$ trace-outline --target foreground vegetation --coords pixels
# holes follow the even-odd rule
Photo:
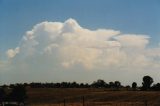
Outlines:
[[[28,96],[28,102],[32,104],[32,105],[41,104],[63,104],[65,98],[66,105],[68,103],[80,103],[81,105],[82,106],[83,98],[84,97],[85,104],[86,103],[124,103],[124,102],[129,103],[137,103],[135,102],[143,103],[146,101],[149,103],[159,103],[160,99],[160,93],[157,91],[110,91],[109,89],[103,88],[64,88],[28,88],[27,92]]]
[[[87,106],[93,106],[97,103],[106,104],[120,103],[125,104],[123,103],[129,104],[133,103],[137,103],[137,106],[143,105],[149,103],[157,103],[158,105],[159,106],[160,96],[160,92],[159,94],[160,89],[160,85],[159,83],[155,84],[153,84],[153,80],[154,79],[149,76],[144,76],[143,79],[142,86],[138,87],[136,82],[133,82],[131,87],[129,86],[124,86],[118,81],[111,82],[107,83],[103,80],[99,79],[100,80],[95,81],[91,84],[87,84],[72,82],[52,83],[34,83],[26,84],[28,83],[20,84],[15,84],[5,85],[1,86],[0,91],[0,101],[3,105],[4,102],[10,102],[15,101],[19,104],[21,103],[25,104],[27,103],[31,105],[42,105],[49,104],[54,106],[58,105],[58,106],[66,104],[64,103],[72,104],[72,106],[78,106],[84,104],[84,103],[89,105]]]

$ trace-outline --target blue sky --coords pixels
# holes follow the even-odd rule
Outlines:
[[[145,34],[151,36],[152,45],[157,45],[158,42],[160,42],[160,15],[159,13],[160,9],[160,1],[158,0],[101,0],[74,0],[19,0],[0,0],[0,38],[0,51],[3,52],[9,48],[15,47],[19,42],[22,37],[26,31],[32,29],[33,25],[43,21],[64,21],[69,18],[73,18],[77,20],[82,26],[92,29],[101,28],[110,28],[114,29],[119,30],[125,33],[130,33]]]
[[[157,81],[160,80],[157,73],[160,66],[160,19],[160,0],[0,0],[0,74],[2,70],[1,78],[2,82],[31,81],[52,81],[50,80],[62,81],[67,80],[64,78],[68,78],[68,81],[74,80],[79,81],[92,81],[98,78],[103,78],[109,80],[120,80],[127,84],[134,80],[136,75],[136,81],[141,82],[141,77],[146,74],[152,75]],[[65,30],[79,38],[78,33],[82,36],[82,41],[73,37],[70,38],[74,41],[68,42],[67,36],[68,38],[67,32],[64,31],[66,37],[63,38],[64,42],[57,41],[56,44],[50,44],[54,42],[58,39],[50,40],[48,32],[47,34],[45,28],[46,26],[47,31],[51,31],[52,35],[55,36],[54,26],[59,27],[64,27],[61,29],[55,29],[56,30],[61,31]],[[105,40],[95,34],[104,34],[104,38],[109,36],[112,38]],[[104,48],[109,48],[105,44],[107,43],[111,46],[112,52],[105,51]],[[41,79],[44,74],[49,75],[51,76],[46,79]],[[51,74],[52,66],[58,67]],[[74,46],[75,55],[69,52],[73,50],[72,46]],[[33,27],[41,30],[37,33]],[[124,78],[131,78],[131,80],[127,82]],[[35,43],[29,37],[30,36],[34,37]],[[120,34],[122,35],[114,39],[114,37]],[[51,50],[56,47],[59,48],[54,51]],[[89,49],[94,47],[98,49],[95,50]],[[83,33],[87,33],[88,35],[84,37]],[[87,38],[90,42],[85,44]],[[33,48],[36,52],[32,54],[32,50]],[[56,65],[61,63],[64,67]],[[42,69],[48,70],[44,73]],[[75,30],[74,34],[70,29]],[[60,43],[65,44],[64,48]],[[66,70],[64,72],[56,70]],[[21,78],[17,77],[17,74],[21,76]],[[118,53],[114,48],[117,47]],[[50,53],[46,56],[45,52]],[[50,22],[42,23],[45,21],[49,21]],[[32,31],[27,34],[28,30]],[[42,60],[46,61],[45,65]],[[88,32],[84,30],[88,28]],[[150,36],[149,40],[146,36]],[[62,53],[66,51],[66,55]],[[118,74],[116,70],[120,70]],[[81,76],[85,76],[82,80]],[[53,22],[61,22],[59,23],[52,23]],[[42,25],[44,27],[41,29],[40,29]],[[116,40],[114,42],[110,39]],[[93,70],[91,71],[84,71],[86,70]],[[150,70],[157,70],[153,72]],[[53,75],[55,78],[51,79]],[[97,41],[98,38],[101,42]],[[48,58],[51,54],[52,57]],[[37,72],[40,73],[36,76]],[[42,37],[41,34],[45,34]],[[63,36],[60,33],[59,36]],[[87,51],[83,48],[87,48]],[[98,63],[100,59],[101,63]],[[99,72],[95,71],[99,69]],[[116,74],[119,76],[113,76]],[[28,79],[29,75],[31,78]],[[129,60],[134,60],[134,62]],[[48,39],[48,41],[44,40]]]

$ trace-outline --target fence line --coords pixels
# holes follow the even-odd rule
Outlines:
[[[113,101],[109,102],[108,101],[104,102],[106,101],[100,102],[102,101],[95,101],[97,102],[93,101],[90,101],[84,98],[86,97],[82,96],[81,99],[83,100],[77,101],[73,101],[71,102],[70,100],[75,98],[68,98],[64,99],[63,104],[63,106],[160,106],[160,103],[151,103],[147,100],[141,101],[137,101],[123,102],[111,102]],[[61,106],[60,104],[59,106]]]
[[[37,105],[39,104],[35,105],[37,104],[33,105],[31,103],[31,106],[160,106],[160,102],[156,102],[156,103],[148,101],[150,100],[136,101],[122,101],[118,102],[110,101],[103,101],[95,99],[91,100],[93,99],[87,99],[87,97],[83,96],[78,96],[80,97],[76,96],[78,97],[70,97],[62,99],[61,98],[61,102],[59,101],[60,102],[55,102],[52,104],[41,104]]]

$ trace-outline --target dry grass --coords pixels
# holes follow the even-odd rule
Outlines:
[[[144,106],[145,104],[145,100],[147,100],[149,105],[147,106],[160,106],[160,92],[148,91],[110,91],[107,89],[92,89],[82,88],[84,89],[76,88],[27,88],[28,98],[29,96],[28,101],[31,106],[64,106],[64,98],[67,105],[65,106],[83,106],[82,97],[83,95],[85,99],[85,106]]]

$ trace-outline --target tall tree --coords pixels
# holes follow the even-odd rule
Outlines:
[[[27,98],[26,91],[25,87],[22,85],[18,84],[12,88],[12,91],[9,96],[9,99],[13,101],[17,101],[19,103],[24,103],[26,98]]]
[[[149,90],[151,86],[151,85],[153,82],[153,78],[152,78],[149,76],[144,76],[143,79],[142,86],[142,90]]]
[[[136,90],[137,86],[137,84],[138,83],[134,82],[132,84],[132,89],[135,90]]]
[[[0,103],[2,106],[2,103],[4,100],[6,96],[6,92],[5,92],[4,88],[0,88]]]
[[[121,86],[121,82],[117,81],[115,81],[114,83],[115,85],[115,87],[118,91]]]

